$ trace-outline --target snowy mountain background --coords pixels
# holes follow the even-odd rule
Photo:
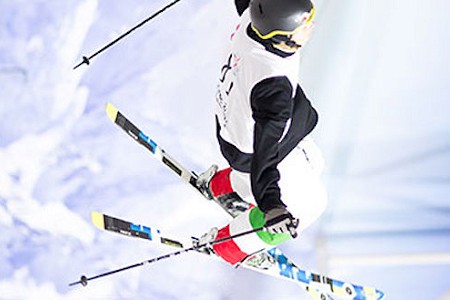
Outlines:
[[[91,65],[72,70],[84,55],[89,55],[163,6],[168,1],[36,0],[0,1],[0,299],[308,299],[300,287],[211,260],[198,254],[188,254],[92,282],[87,288],[69,288],[68,283],[77,280],[82,273],[90,276],[166,253],[172,249],[99,231],[90,224],[90,212],[96,210],[144,224],[155,225],[170,232],[200,235],[211,227],[225,224],[229,219],[220,209],[202,199],[109,121],[104,112],[106,102],[112,102],[186,167],[200,172],[214,162],[224,166],[215,139],[213,107],[218,67],[222,60],[222,50],[237,20],[232,1],[182,1],[92,61]],[[300,69],[304,89],[319,110],[320,122],[314,134],[327,162],[325,179],[329,192],[329,207],[325,216],[298,239],[282,246],[283,251],[304,268],[326,273],[333,277],[381,288],[392,299],[450,299],[450,249],[450,129],[450,56],[450,3],[444,0],[420,1],[317,0],[318,20],[314,38],[304,51]]]

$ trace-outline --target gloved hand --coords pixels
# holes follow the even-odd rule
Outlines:
[[[293,217],[291,213],[284,207],[280,206],[281,207],[276,207],[271,209],[264,214],[265,224],[268,232],[272,234],[281,233],[289,233],[293,238],[297,238],[297,233],[296,229],[299,224],[299,220]]]

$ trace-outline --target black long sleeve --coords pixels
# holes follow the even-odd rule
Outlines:
[[[276,206],[284,205],[282,201],[278,184],[280,176],[278,170],[278,165],[298,144],[302,139],[315,128],[319,116],[298,84],[294,98],[292,98],[292,87],[287,77],[275,77],[263,80],[255,85],[251,92],[251,103],[255,122],[254,133],[254,153],[244,153],[235,146],[222,138],[220,134],[221,128],[216,117],[217,131],[217,136],[222,153],[232,168],[242,172],[250,173],[252,192],[261,210],[266,211]],[[282,140],[279,141],[285,130],[286,123],[291,118],[290,126]]]
[[[249,7],[250,0],[235,0],[235,3],[237,11],[240,17],[242,15],[245,10]]]
[[[291,117],[293,108],[292,87],[289,81],[286,77],[273,77],[261,81],[252,89],[251,96],[251,104],[253,112],[253,117],[255,121],[254,134],[253,154],[251,164],[251,178],[252,192],[259,207],[264,212],[276,206],[284,206],[280,198],[280,190],[278,184],[280,177],[277,167],[281,159],[279,143],[285,129],[287,122]]]

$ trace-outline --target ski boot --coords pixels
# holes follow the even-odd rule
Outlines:
[[[210,183],[212,179],[217,172],[218,170],[218,166],[214,164],[214,165],[210,166],[207,170],[202,173],[197,177],[196,184],[199,189],[209,200],[213,200],[214,198],[213,194],[210,188]]]
[[[269,254],[264,250],[261,251],[254,254],[250,255],[235,267],[237,268],[243,264],[245,264],[252,267],[263,270],[267,270],[275,264],[275,259]]]
[[[247,210],[251,207],[251,204],[243,200],[232,188],[230,180],[231,168],[224,169],[218,171],[218,165],[213,165],[204,172],[198,176],[196,184],[199,189],[208,199],[216,201],[221,207],[227,211],[234,217]]]
[[[210,255],[215,255],[215,252],[212,245],[211,244],[216,238],[218,234],[218,228],[214,227],[204,234],[197,240],[193,242],[193,246],[197,248],[196,250],[199,252],[204,253]]]

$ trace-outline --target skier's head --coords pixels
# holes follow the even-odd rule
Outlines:
[[[296,50],[305,44],[309,39],[314,24],[313,19],[315,15],[315,11],[313,3],[309,0],[250,0],[250,13],[252,28],[260,38],[267,40],[279,45]]]

